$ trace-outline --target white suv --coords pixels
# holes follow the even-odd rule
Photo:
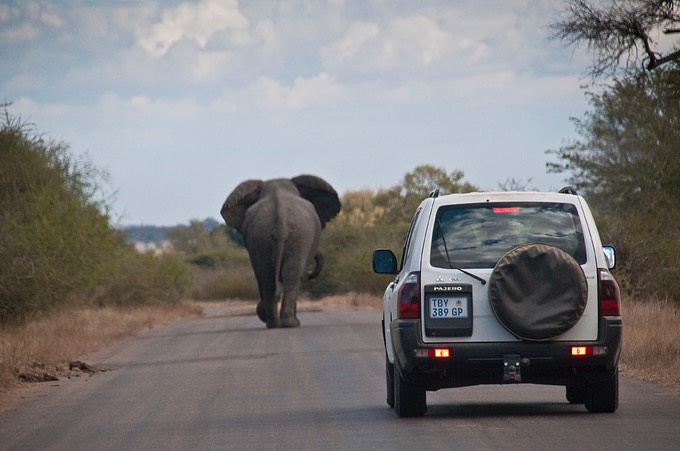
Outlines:
[[[426,412],[426,391],[482,384],[528,383],[566,386],[566,399],[572,403],[584,403],[589,412],[614,412],[618,407],[618,362],[621,350],[622,328],[619,287],[609,271],[616,264],[613,247],[603,247],[592,215],[584,199],[567,187],[558,193],[506,192],[457,194],[438,196],[437,190],[421,203],[414,216],[406,239],[400,265],[392,250],[381,249],[374,252],[372,269],[379,274],[396,274],[396,279],[388,285],[384,295],[383,331],[386,354],[387,403],[401,416],[420,416]]]

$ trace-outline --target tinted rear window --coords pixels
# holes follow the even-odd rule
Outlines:
[[[492,268],[503,255],[518,245],[530,243],[542,243],[556,246],[573,256],[579,264],[584,264],[586,260],[582,229],[575,206],[569,204],[523,203],[513,204],[482,204],[441,207],[437,212],[431,247],[431,265],[438,267]]]

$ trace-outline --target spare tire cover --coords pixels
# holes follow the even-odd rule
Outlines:
[[[558,336],[572,328],[579,320],[586,306],[588,289],[585,276],[579,264],[567,253],[556,247],[544,244],[525,244],[512,249],[498,261],[492,273],[489,283],[489,297],[492,309],[497,318],[506,329],[517,337],[528,340],[547,340]]]

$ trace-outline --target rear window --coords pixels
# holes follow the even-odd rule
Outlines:
[[[518,245],[530,243],[542,243],[555,246],[570,254],[580,264],[586,263],[586,257],[583,234],[575,205],[555,203],[486,204],[447,206],[439,208],[436,216],[431,247],[431,265],[437,267],[492,268],[503,255]]]

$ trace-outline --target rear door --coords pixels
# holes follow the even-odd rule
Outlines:
[[[481,202],[475,202],[475,198],[466,199],[461,204],[441,205],[434,213],[425,241],[421,282],[423,287],[422,331],[425,342],[491,342],[520,340],[499,323],[489,303],[488,285],[480,280],[489,281],[496,263],[505,253],[519,245],[529,243],[544,243],[563,249],[577,260],[585,276],[588,289],[588,297],[585,311],[575,326],[554,340],[595,340],[597,336],[597,285],[595,257],[587,221],[577,197],[558,194],[539,195],[533,192],[530,197],[526,194],[494,196],[490,194]],[[440,306],[453,306],[458,310],[435,310]],[[448,319],[442,318],[441,314],[448,315]]]

